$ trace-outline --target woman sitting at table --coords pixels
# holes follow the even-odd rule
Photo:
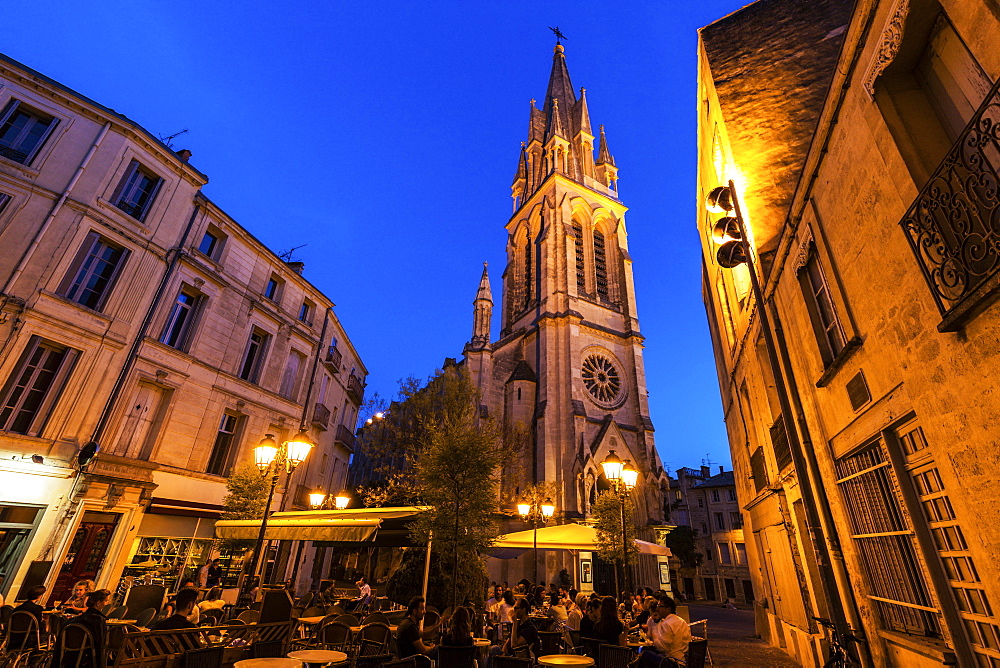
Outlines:
[[[562,602],[560,594],[556,593],[550,595],[550,606],[546,614],[551,619],[557,623],[565,623],[568,618],[568,613]]]
[[[468,608],[459,606],[451,617],[449,632],[444,635],[441,642],[441,646],[469,646],[473,644],[473,635],[471,625],[471,618]]]
[[[606,644],[626,646],[626,640],[625,627],[618,615],[618,607],[613,597],[607,596],[601,600],[600,609],[600,619],[594,624],[592,637],[601,640]]]
[[[581,620],[579,629],[583,638],[596,638],[594,628],[596,624],[600,619],[601,599],[588,599],[586,602],[585,613]]]
[[[226,601],[222,599],[222,589],[219,587],[213,587],[208,593],[203,601],[198,604],[200,611],[211,609],[221,609],[226,605]]]
[[[94,591],[88,594],[85,601],[86,608],[83,613],[69,620],[66,625],[74,624],[85,627],[90,633],[93,643],[93,654],[89,651],[63,651],[62,645],[63,635],[57,636],[52,667],[97,668],[104,665],[104,645],[107,632],[106,618],[101,610],[111,599],[111,592],[106,589]]]
[[[587,598],[586,594],[578,593],[573,604],[568,608],[566,626],[573,630],[580,630],[582,621],[586,613]]]
[[[87,608],[87,597],[94,589],[94,582],[91,580],[80,580],[74,586],[71,598],[66,601],[62,604],[61,609],[67,612],[78,613],[83,613]]]

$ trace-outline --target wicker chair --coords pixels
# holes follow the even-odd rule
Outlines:
[[[360,621],[358,617],[352,614],[342,614],[337,616],[335,620],[337,622],[343,623],[351,627],[360,626]]]
[[[581,642],[584,649],[584,654],[589,657],[597,661],[599,657],[600,647],[603,643],[603,640],[598,639],[582,637]]]
[[[13,612],[8,622],[6,650],[17,652],[36,649],[41,645],[38,621],[32,614],[22,611]]]
[[[116,620],[124,618],[128,611],[128,608],[125,606],[121,606],[114,608],[111,612],[107,614],[107,618]]]
[[[147,608],[139,613],[136,617],[136,625],[140,627],[148,627],[150,623],[158,611],[154,608]]]
[[[358,634],[357,639],[359,646],[365,641],[379,643],[380,650],[388,647],[388,644],[392,634],[388,625],[384,623],[371,623],[363,626]],[[381,651],[377,653],[385,653]]]
[[[57,660],[57,666],[69,668],[78,668],[82,665],[93,666],[100,665],[94,638],[90,630],[81,624],[70,623],[65,625],[61,630],[59,638],[60,654]]]
[[[246,610],[240,613],[237,618],[242,621],[246,624],[253,624],[257,623],[260,617],[260,611],[249,609],[251,610]]]
[[[555,631],[538,631],[538,651],[539,655],[559,654],[564,652],[563,632]]]
[[[705,666],[708,649],[708,640],[698,640],[689,642],[686,663],[687,668],[702,668]]]
[[[273,640],[271,641],[260,641],[256,642],[251,645],[251,658],[283,658],[285,655],[285,642],[282,640]]]
[[[389,625],[390,623],[389,618],[385,614],[378,612],[374,612],[366,617],[362,620],[362,624],[381,623]]]
[[[442,668],[474,668],[476,664],[476,659],[478,648],[473,645],[465,646],[446,646],[442,645],[438,647],[437,667]]]
[[[351,638],[351,634],[350,627],[343,623],[335,621],[331,623],[322,624],[317,634],[317,646],[323,649],[338,651],[348,651]]]
[[[200,649],[192,649],[184,653],[182,664],[184,668],[222,668],[225,651],[225,647],[211,647]]]
[[[598,668],[628,668],[629,664],[637,657],[635,651],[628,647],[624,647],[617,645],[601,644],[599,648],[599,657],[597,663]]]

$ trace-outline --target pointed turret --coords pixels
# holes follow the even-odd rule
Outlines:
[[[554,51],[553,63],[543,110],[548,118],[553,108],[553,101],[557,102],[559,118],[563,128],[571,128],[571,113],[576,103],[576,98],[566,63],[563,45],[557,44]]]
[[[580,88],[580,98],[576,105],[574,122],[576,130],[573,140],[575,155],[579,171],[585,176],[593,178],[595,173],[594,168],[593,141],[594,140],[586,97],[586,88]]]
[[[553,137],[557,137],[568,138],[569,134],[565,131],[567,126],[562,121],[562,115],[560,111],[559,103],[558,99],[552,99],[551,112],[549,116],[544,140],[546,143]]]
[[[472,350],[485,348],[489,344],[491,335],[491,323],[493,303],[491,288],[488,273],[488,265],[484,262],[484,267],[476,297],[474,301],[473,333],[469,346]]]
[[[600,127],[600,138],[598,156],[595,169],[596,173],[596,178],[617,195],[617,189],[618,169],[615,164],[614,157],[610,154],[603,124]]]
[[[575,107],[576,115],[576,121],[575,126],[578,133],[585,133],[592,136],[592,130],[586,96],[586,88],[580,88],[580,98]]]

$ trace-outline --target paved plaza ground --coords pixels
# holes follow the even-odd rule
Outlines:
[[[754,617],[752,610],[734,610],[715,605],[707,605],[695,603],[688,603],[691,621],[708,619],[709,649],[714,666],[776,667],[780,668],[798,666],[800,664],[780,650],[770,646],[755,636]]]

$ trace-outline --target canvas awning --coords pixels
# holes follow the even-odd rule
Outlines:
[[[571,523],[546,527],[537,530],[537,547],[542,550],[595,550],[597,546],[596,528],[587,525]],[[532,548],[534,538],[532,529],[501,536],[494,544],[491,554],[499,558],[513,558]],[[671,555],[670,550],[663,546],[636,539],[635,543],[640,553],[667,556]]]
[[[267,540],[302,540],[347,543],[365,542],[374,540],[384,520],[406,520],[428,509],[421,506],[405,507],[348,509],[342,510],[295,511],[274,513],[269,517],[265,535]],[[247,539],[257,539],[262,520],[221,520],[216,522],[215,533],[216,538]]]

